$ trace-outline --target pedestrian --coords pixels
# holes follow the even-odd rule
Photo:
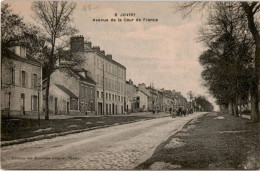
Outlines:
[[[170,115],[172,111],[172,108],[169,109]]]

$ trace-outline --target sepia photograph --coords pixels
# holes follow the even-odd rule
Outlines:
[[[32,0],[22,1],[2,0],[1,5],[1,106],[1,171],[33,170],[144,171],[191,171],[204,170],[211,171],[220,170],[224,171],[241,170],[260,171],[260,1],[102,1],[60,1]]]

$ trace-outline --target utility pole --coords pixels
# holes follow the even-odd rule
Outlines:
[[[103,115],[105,115],[104,110],[105,112],[105,76],[104,63],[103,64],[103,106],[102,111],[103,109]]]

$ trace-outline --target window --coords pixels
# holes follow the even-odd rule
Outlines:
[[[88,87],[86,85],[85,87],[84,90],[85,88],[84,94],[85,98],[87,95]]]
[[[70,101],[70,110],[78,110],[78,99],[71,98]]]
[[[109,100],[111,100],[111,94],[109,94]]]
[[[22,47],[20,47],[20,56],[24,58],[26,57],[26,48]]]
[[[120,96],[118,96],[118,101],[120,101]]]
[[[106,92],[106,99],[108,99],[108,94]]]
[[[32,74],[32,86],[35,90],[37,87],[37,74]]]
[[[11,71],[11,75],[12,73],[11,79],[11,83],[14,84],[15,84],[15,70],[12,66]]]
[[[117,95],[115,95],[115,102],[117,99]]]
[[[34,95],[32,97],[32,103],[31,108],[32,106],[32,111],[37,111],[38,109],[37,105],[38,103],[37,99],[38,101],[38,97]]]
[[[97,82],[99,86],[100,84],[99,73],[98,75],[97,73]]]
[[[90,94],[92,97],[93,93],[93,88],[91,86],[90,90]]]
[[[99,98],[99,91],[97,91],[97,98]]]
[[[26,84],[26,73],[27,72],[23,71],[21,73],[21,84],[24,88]]]
[[[105,97],[104,96],[102,91],[101,94],[101,98]]]
[[[121,96],[121,102],[123,102],[123,96]]]
[[[112,96],[112,100],[114,101],[114,93]]]

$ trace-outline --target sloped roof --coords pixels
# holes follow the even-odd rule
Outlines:
[[[42,63],[37,60],[27,53],[26,56],[26,58],[24,58],[16,54],[12,51],[7,49],[6,52],[6,54],[7,58],[8,58],[21,61],[22,62],[26,62],[26,63],[42,67],[43,65]]]
[[[65,87],[63,85],[55,84],[57,87],[67,94],[71,97],[74,98],[78,98],[75,94]]]
[[[70,70],[78,76],[80,80],[91,84],[96,84],[96,83],[91,77],[87,76],[85,77],[80,74],[79,71],[78,71],[74,69],[70,68]],[[84,71],[86,70],[81,70]]]

